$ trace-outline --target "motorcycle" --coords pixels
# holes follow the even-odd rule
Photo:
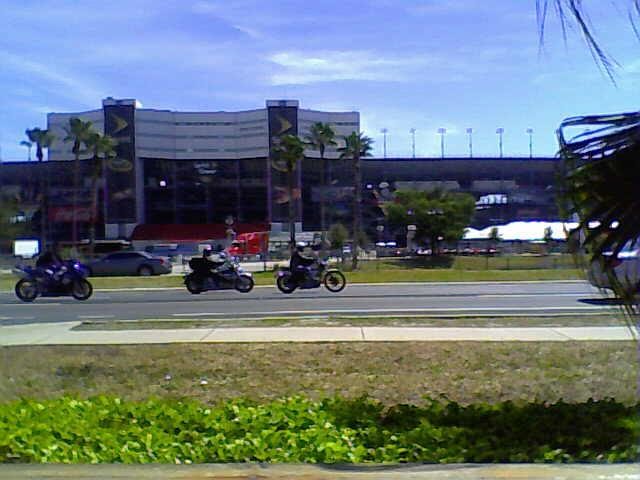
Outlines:
[[[210,263],[205,258],[193,258],[188,262],[192,272],[186,275],[184,279],[184,283],[188,291],[193,294],[199,294],[205,291],[214,290],[229,290],[234,289],[242,293],[248,293],[254,288],[254,281],[251,273],[245,271],[239,264],[234,262],[228,271],[217,275],[213,274]]]
[[[22,278],[15,284],[15,295],[24,302],[33,302],[38,296],[45,297],[71,296],[77,300],[84,301],[91,297],[93,290],[91,283],[86,278],[89,272],[85,266],[74,260],[64,262],[55,272],[49,273],[43,269],[20,265],[15,267],[13,273]]]
[[[327,269],[328,265],[326,261],[319,261],[316,268],[310,267],[306,267],[305,277],[302,282],[295,280],[289,267],[282,267],[278,270],[276,283],[277,287],[282,293],[289,294],[293,293],[297,288],[304,289],[309,289],[318,288],[322,285],[331,292],[337,293],[343,290],[346,286],[346,280],[344,274],[336,269]]]

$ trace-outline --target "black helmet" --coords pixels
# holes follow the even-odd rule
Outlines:
[[[218,244],[215,248],[215,252],[218,253],[223,252],[224,250],[224,248],[222,244]]]

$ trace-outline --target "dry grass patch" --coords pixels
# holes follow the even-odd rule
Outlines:
[[[564,343],[474,342],[410,343],[224,344],[127,346],[45,346],[3,347],[0,351],[0,402],[22,397],[53,398],[66,394],[86,396],[108,393],[136,401],[153,396],[173,398],[190,397],[207,403],[239,397],[263,401],[296,394],[317,398],[339,394],[350,398],[367,394],[385,403],[420,403],[423,397],[444,395],[450,399],[465,404],[481,401],[534,400],[581,402],[591,398],[613,397],[624,403],[636,403],[637,355],[634,342],[568,342]]]

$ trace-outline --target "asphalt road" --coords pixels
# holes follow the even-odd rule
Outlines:
[[[284,295],[272,287],[257,288],[247,294],[230,291],[207,292],[199,295],[191,295],[185,289],[98,291],[88,301],[80,302],[69,297],[39,298],[32,304],[22,303],[11,293],[0,293],[0,325],[54,322],[99,319],[195,319],[233,317],[345,314],[352,315],[378,315],[405,314],[454,315],[495,314],[502,315],[525,314],[567,314],[606,313],[612,311],[611,303],[602,298],[602,294],[585,282],[516,282],[512,283],[439,283],[380,285],[350,285],[341,293],[333,294],[323,289],[297,291],[290,295]]]

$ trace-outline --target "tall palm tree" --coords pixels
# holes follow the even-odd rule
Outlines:
[[[48,148],[55,142],[55,136],[48,131],[35,127],[36,128],[26,130],[25,133],[28,139],[28,143],[36,145],[36,157],[38,161],[38,169],[40,196],[40,247],[43,251],[47,242],[47,200],[46,182],[43,161],[44,155],[43,150]]]
[[[30,163],[31,159],[31,150],[33,146],[33,143],[30,141],[26,141],[24,140],[20,142],[21,147],[22,146],[25,146],[28,150],[28,160]]]
[[[72,221],[72,237],[73,249],[76,245],[78,240],[77,215],[77,195],[79,187],[80,165],[80,155],[87,152],[82,150],[82,146],[87,144],[89,139],[94,132],[91,121],[84,121],[75,117],[69,120],[69,126],[64,128],[67,134],[63,142],[73,143],[72,151],[74,155],[73,184]]]
[[[92,215],[96,215],[98,202],[98,183],[104,174],[104,160],[115,157],[117,141],[108,135],[102,135],[99,133],[95,132],[90,134],[86,142],[87,148],[93,155],[94,166],[91,176],[91,209]],[[89,232],[91,253],[94,253],[96,234],[96,227],[95,229],[96,218],[92,218],[89,227]]]
[[[361,132],[351,132],[353,133],[345,138],[345,146],[340,148],[341,155],[340,158],[351,159],[353,162],[354,184],[353,225],[352,232],[353,237],[352,248],[352,269],[357,269],[358,263],[358,250],[362,228],[362,212],[361,205],[362,201],[361,184],[362,184],[360,158],[371,156],[373,141],[370,137],[366,136]]]
[[[280,142],[275,148],[276,158],[273,160],[278,163],[279,169],[287,174],[288,186],[289,225],[291,248],[295,247],[295,222],[296,212],[294,198],[295,172],[299,162],[303,159],[305,146],[303,142],[298,136],[288,134],[281,137]]]
[[[319,151],[320,155],[320,183],[321,187],[320,206],[320,213],[322,238],[324,241],[326,234],[326,211],[325,190],[327,185],[325,155],[326,147],[338,145],[335,139],[336,134],[332,126],[327,123],[317,122],[311,125],[309,134],[305,139],[306,146]]]

